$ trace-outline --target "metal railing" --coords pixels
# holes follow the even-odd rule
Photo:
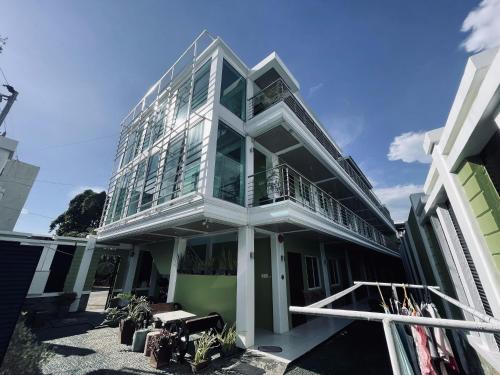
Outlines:
[[[325,217],[337,224],[342,226],[353,232],[357,233],[366,239],[393,250],[398,250],[398,245],[384,235],[372,225],[367,222],[348,208],[340,203],[325,191],[318,187],[298,172],[286,164],[282,164],[273,168],[255,174],[249,177],[248,186],[248,207],[262,206],[286,200],[290,200],[300,204],[308,209]]]
[[[296,98],[283,80],[279,78],[248,100],[247,121],[268,109],[278,103],[284,102],[300,120],[325,149],[331,155],[354,182],[381,211],[389,220],[391,220],[389,211],[382,204],[359,174],[344,158],[318,124],[314,120]]]

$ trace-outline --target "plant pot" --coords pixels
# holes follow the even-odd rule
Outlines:
[[[133,335],[135,331],[136,327],[134,322],[132,320],[128,319],[124,319],[120,321],[120,343],[126,345],[131,345],[133,340]]]
[[[192,362],[190,362],[191,370],[193,374],[196,374],[201,372],[201,371],[209,366],[211,362],[211,360],[204,360],[200,362],[196,364],[195,364]]]
[[[220,353],[221,357],[230,357],[236,354],[237,351],[236,346],[228,347],[221,346],[221,348]]]
[[[160,369],[169,365],[172,355],[172,349],[166,346],[160,346],[160,348],[155,350],[151,351],[150,358],[149,362],[150,366],[156,369]]]

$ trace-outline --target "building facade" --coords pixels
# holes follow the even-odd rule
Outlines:
[[[169,277],[168,300],[181,303],[186,310],[201,314],[217,311],[229,322],[235,322],[241,347],[254,345],[256,332],[262,330],[281,334],[306,322],[306,318],[288,314],[289,305],[306,305],[351,285],[353,280],[389,280],[397,277],[400,266],[394,225],[388,211],[373,193],[371,184],[352,158],[344,155],[300,96],[298,82],[276,53],[272,53],[251,69],[220,39],[203,32],[133,109],[123,122],[106,204],[98,234],[98,241],[117,241],[132,244],[138,262],[139,252],[149,252],[158,277]],[[369,292],[362,290],[353,296],[338,302],[346,306],[366,300]]]
[[[408,277],[415,283],[439,285],[442,289],[462,302],[490,316],[500,318],[500,114],[500,54],[498,48],[483,52],[471,57],[468,61],[445,126],[427,133],[424,142],[425,152],[433,158],[424,187],[424,194],[412,195],[411,200],[412,206],[402,239],[402,256]],[[496,371],[500,371],[500,336],[488,334],[467,334],[466,339],[484,361]],[[452,317],[474,320],[470,315],[461,316],[449,306],[444,306],[447,314]]]
[[[0,135],[0,230],[7,231],[12,231],[14,228],[34,182],[39,171],[39,167],[14,159],[14,155],[18,142],[3,135]]]

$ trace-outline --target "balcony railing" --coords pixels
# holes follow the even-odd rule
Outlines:
[[[248,203],[250,207],[261,206],[287,200],[295,202],[313,212],[317,213],[342,226],[347,229],[360,235],[366,239],[393,250],[397,250],[398,246],[373,226],[336,200],[330,195],[289,166],[284,163],[278,166],[255,174],[249,177],[248,185],[249,185]]]
[[[279,78],[252,97],[248,101],[247,120],[249,120],[278,103],[284,102],[301,121],[311,133],[352,179],[356,185],[360,187],[366,195],[381,211],[391,221],[389,211],[384,207],[359,174],[343,157],[324,132],[295,97],[283,80]]]

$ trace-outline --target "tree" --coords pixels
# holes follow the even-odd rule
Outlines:
[[[7,37],[2,37],[2,35],[0,35],[0,53],[2,53],[4,49],[8,39]]]
[[[69,236],[84,237],[88,234],[92,233],[99,225],[100,220],[106,197],[106,192],[97,193],[89,189],[77,195],[70,201],[68,209],[57,217],[50,225],[50,231],[56,230],[56,234],[60,236]]]

